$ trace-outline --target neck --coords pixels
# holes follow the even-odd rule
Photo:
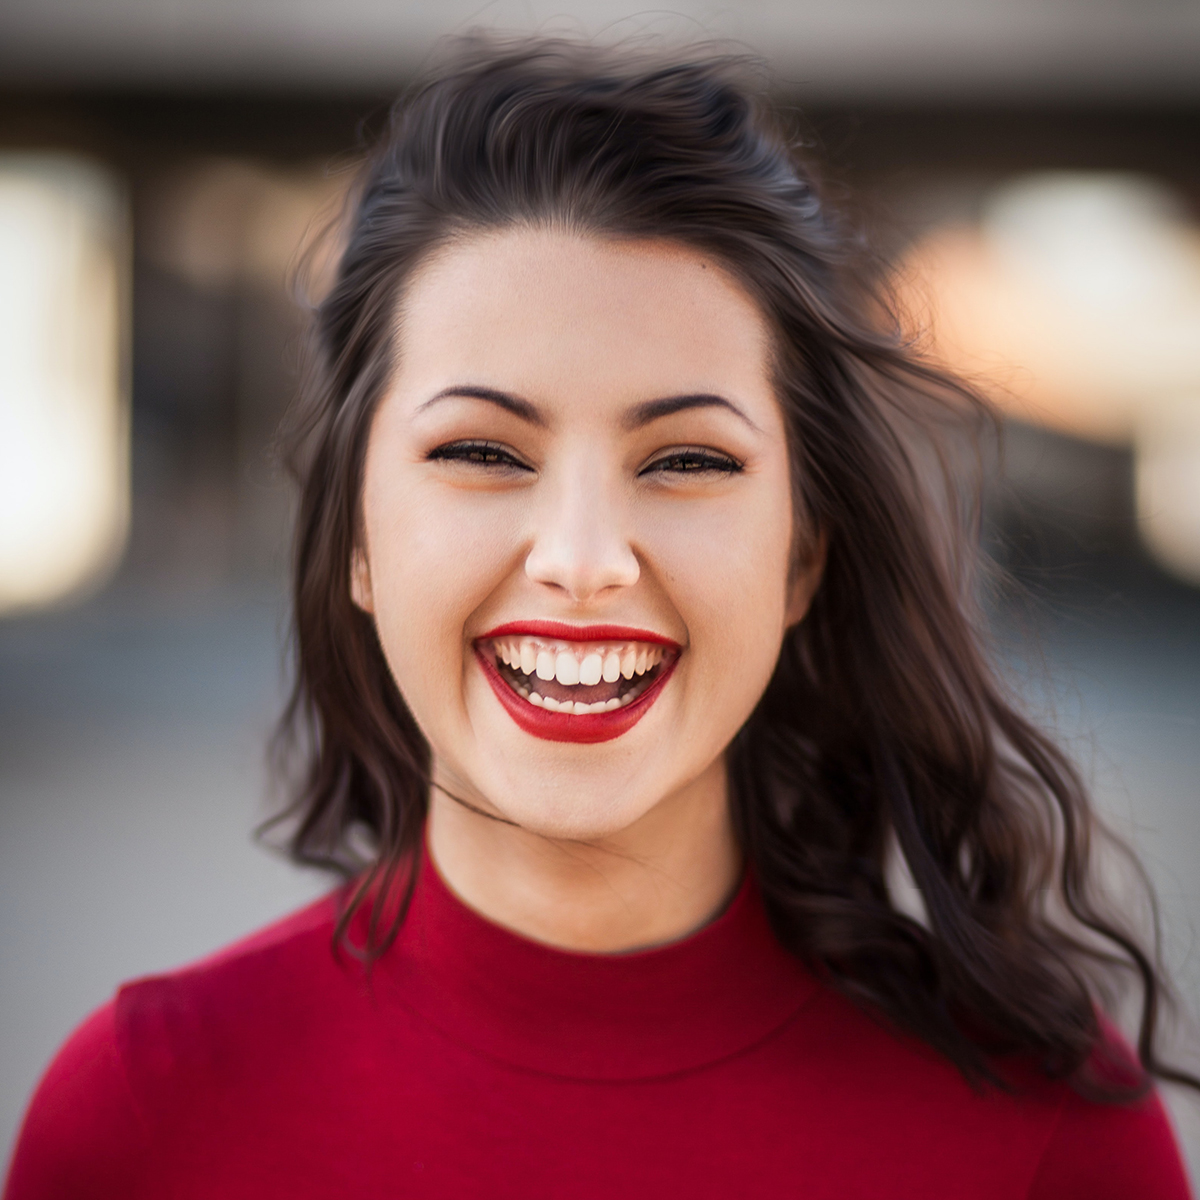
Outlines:
[[[675,941],[700,928],[721,911],[737,887],[742,859],[730,821],[725,766],[720,758],[701,777],[663,800],[634,824],[609,836],[584,842],[546,837],[468,809],[434,787],[430,801],[428,848],[443,879],[465,903],[490,920],[524,936],[565,949],[596,953],[617,953]]]

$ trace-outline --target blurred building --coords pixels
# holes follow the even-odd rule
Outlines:
[[[98,422],[93,448],[116,489],[93,555],[53,594],[0,606],[0,791],[0,1144],[10,1136],[36,1074],[69,1028],[125,978],[196,956],[280,913],[319,886],[252,848],[251,830],[268,808],[260,749],[281,694],[289,490],[272,450],[276,428],[295,387],[304,317],[328,263],[318,251],[361,153],[394,96],[446,35],[481,20],[475,4],[166,0],[9,0],[0,11],[0,225],[5,220],[4,179],[50,162],[80,213],[100,213],[89,242],[113,269],[112,327],[79,320],[115,354],[111,388],[73,402],[113,419]],[[1031,704],[1063,729],[1116,824],[1138,842],[1164,898],[1168,950],[1196,1011],[1200,987],[1192,930],[1200,918],[1200,565],[1200,423],[1200,7],[1185,0],[1041,0],[685,3],[670,18],[610,0],[554,6],[539,1],[484,9],[488,26],[683,42],[718,36],[764,55],[777,93],[886,258],[897,265],[900,297],[934,353],[967,372],[1009,412],[1003,457],[988,486],[988,543],[1023,586],[996,599],[997,635]],[[0,430],[13,429],[39,395],[0,371]],[[1200,1115],[1181,1104],[1176,1113],[1200,1164]],[[1027,683],[1037,652],[1049,660],[1052,684]],[[64,279],[83,278],[82,257],[56,266]],[[10,275],[5,303],[30,312]],[[95,514],[99,490],[76,508]]]

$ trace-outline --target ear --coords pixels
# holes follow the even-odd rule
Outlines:
[[[356,606],[369,614],[373,614],[373,594],[369,568],[365,553],[357,546],[352,553],[350,576],[350,589],[351,597]]]
[[[789,585],[785,618],[786,626],[789,630],[806,616],[816,591],[822,579],[826,563],[828,540],[823,529],[807,550],[804,558],[797,566]]]

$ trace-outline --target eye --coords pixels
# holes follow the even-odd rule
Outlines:
[[[669,450],[643,467],[638,474],[643,476],[655,473],[668,474],[714,474],[729,475],[743,471],[743,464],[730,456],[711,449],[700,447],[682,447]]]
[[[475,439],[448,442],[431,450],[426,456],[427,460],[440,460],[457,461],[490,468],[529,471],[534,469],[517,457],[512,450],[500,443]]]

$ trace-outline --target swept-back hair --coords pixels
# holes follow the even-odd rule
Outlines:
[[[827,561],[807,618],[785,636],[774,678],[727,754],[736,827],[779,940],[836,989],[942,1052],[975,1082],[994,1078],[997,1054],[1031,1054],[1044,1072],[1109,1094],[1137,1092],[1151,1075],[1197,1083],[1159,1058],[1155,1035],[1166,986],[1155,954],[1104,910],[1092,882],[1091,847],[1099,828],[1071,763],[1007,698],[985,653],[974,597],[978,510],[945,448],[948,429],[988,420],[986,404],[916,354],[865,267],[861,240],[820,197],[812,166],[752,85],[744,62],[718,57],[664,61],[556,41],[468,42],[402,100],[360,179],[335,281],[314,315],[309,376],[287,433],[301,488],[294,570],[295,687],[278,742],[300,768],[288,814],[294,858],[341,869],[353,878],[339,937],[356,910],[370,910],[365,955],[384,953],[406,911],[428,800],[430,750],[389,673],[372,621],[349,597],[366,441],[374,409],[392,374],[398,299],[413,270],[440,245],[476,231],[547,224],[605,238],[670,240],[714,257],[756,300],[773,331],[775,387],[788,432],[799,563],[822,542]],[[1110,1047],[1098,1009],[1107,981],[1123,968],[1140,984],[1139,1068],[1120,1077],[1091,1069]],[[920,894],[924,918],[902,912],[888,886],[892,860],[901,857]]]

